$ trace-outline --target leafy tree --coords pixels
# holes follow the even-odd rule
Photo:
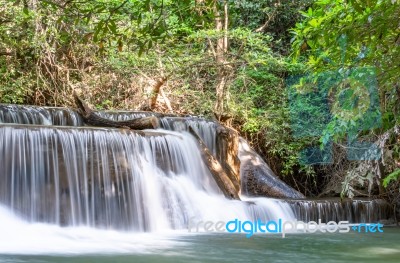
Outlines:
[[[392,146],[396,139],[393,128],[400,122],[400,101],[400,66],[398,62],[400,55],[400,29],[398,21],[400,14],[400,2],[395,0],[387,1],[372,0],[368,1],[350,0],[319,0],[307,12],[302,12],[304,19],[293,28],[294,40],[294,57],[306,63],[310,77],[298,85],[299,92],[309,85],[313,86],[318,89],[328,88],[326,94],[329,100],[332,118],[326,125],[319,140],[325,147],[332,140],[351,151],[353,137],[362,140],[371,140],[382,149],[385,154],[388,149],[392,158],[396,159],[398,155],[398,150]],[[381,169],[375,169],[379,171],[374,175],[379,179],[381,175]],[[391,170],[392,165],[387,165],[385,169]],[[396,177],[398,173],[393,173],[392,178]]]
[[[233,1],[231,9],[233,14],[231,19],[234,27],[245,27],[255,32],[264,33],[271,35],[275,41],[272,49],[284,55],[288,55],[290,53],[291,35],[288,33],[290,29],[294,27],[297,22],[301,20],[301,16],[300,11],[304,11],[312,5],[313,0],[301,0],[297,1],[285,0],[237,0]]]

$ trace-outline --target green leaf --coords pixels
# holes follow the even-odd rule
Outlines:
[[[316,27],[320,24],[319,23],[317,19],[313,19],[308,22],[311,26]]]
[[[400,169],[398,169],[396,170],[387,176],[383,181],[383,186],[386,187],[388,186],[391,181],[394,181],[399,179],[400,175]]]
[[[117,27],[116,24],[114,20],[112,20],[110,21],[108,26],[110,30],[113,34],[117,34],[117,29],[116,31]]]

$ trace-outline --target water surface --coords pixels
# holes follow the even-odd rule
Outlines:
[[[86,240],[90,243],[85,244],[85,240],[76,240],[86,252],[82,250],[72,251],[63,251],[63,249],[52,255],[47,254],[43,251],[35,255],[0,255],[0,262],[32,262],[36,263],[69,262],[75,263],[130,262],[308,262],[312,263],[348,262],[400,262],[400,229],[385,227],[383,233],[356,233],[352,232],[343,234],[336,233],[332,234],[289,234],[285,239],[278,235],[256,235],[249,239],[240,234],[193,234],[183,233],[176,235],[170,235],[158,236],[154,234],[140,235],[136,238],[121,240],[107,248],[101,240],[90,244],[94,240]]]

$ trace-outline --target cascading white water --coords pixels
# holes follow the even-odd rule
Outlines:
[[[216,124],[196,118],[184,118],[165,117],[161,119],[163,130],[136,132],[126,130],[78,127],[83,125],[80,116],[72,111],[60,108],[47,108],[7,106],[0,107],[0,133],[0,233],[11,236],[7,239],[0,239],[0,253],[63,253],[73,251],[77,253],[94,252],[124,252],[179,244],[163,239],[157,239],[162,232],[186,233],[189,221],[227,221],[235,219],[243,220],[293,220],[305,213],[310,220],[314,208],[312,201],[299,204],[264,198],[251,198],[242,196],[242,201],[227,200],[222,194],[201,158],[197,143],[186,130],[191,125],[215,155],[217,146]],[[149,115],[145,113],[100,113],[106,117],[116,120],[124,120]],[[38,126],[40,125],[61,125],[74,127]],[[150,232],[152,236],[146,237],[140,232]],[[318,210],[323,211],[323,206],[317,205]],[[155,246],[150,245],[154,240]]]
[[[184,246],[183,243],[175,240],[176,234],[167,232],[145,233],[122,231],[105,230],[83,226],[63,227],[54,224],[36,223],[28,222],[15,215],[10,209],[4,206],[0,205],[0,256],[5,255],[68,255],[91,254],[142,254],[153,253],[158,254],[174,247]],[[5,260],[7,261],[0,260],[0,262],[17,262]]]
[[[18,214],[31,222],[43,222],[69,226],[86,226],[144,231],[156,231],[166,229],[185,229],[190,218],[197,220],[230,220],[237,218],[254,220],[258,218],[268,219],[275,218],[273,214],[286,218],[291,218],[293,214],[276,210],[272,213],[270,206],[277,207],[273,200],[249,202],[232,201],[224,198],[202,160],[195,141],[188,133],[183,132],[149,131],[144,134],[110,129],[76,128],[29,127],[17,125],[0,126],[0,167],[3,167],[0,188],[0,201]]]
[[[39,125],[50,125],[73,126],[82,126],[83,122],[79,114],[72,110],[67,108],[47,107],[46,108],[42,107],[15,105],[4,105],[0,104],[0,123],[30,124]]]
[[[164,247],[180,245],[165,236],[165,230],[186,234],[189,221],[228,221],[237,218],[241,220],[293,218],[293,214],[288,204],[268,199],[250,199],[246,202],[227,200],[221,193],[201,158],[197,143],[186,130],[185,122],[163,119],[162,123],[165,128],[179,132],[161,130],[140,132],[113,129],[40,126],[32,124],[61,124],[79,127],[81,120],[61,109],[54,109],[48,114],[42,108],[22,113],[13,107],[8,107],[6,113],[0,115],[1,122],[22,123],[31,125],[7,124],[0,125],[0,207],[1,234],[9,233],[10,238],[0,240],[0,254],[111,253],[153,252]],[[211,149],[215,149],[215,135],[213,127],[192,121],[193,126]],[[150,232],[150,236],[139,233]]]

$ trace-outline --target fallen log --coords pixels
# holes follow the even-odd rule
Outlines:
[[[76,93],[74,93],[75,101],[78,108],[79,113],[82,117],[85,123],[92,126],[103,127],[127,128],[135,130],[151,129],[155,129],[159,127],[159,119],[154,116],[139,118],[134,119],[125,121],[115,121],[104,118],[98,115],[81,99],[79,97]]]
[[[234,184],[226,173],[221,165],[218,161],[211,153],[205,144],[199,136],[193,129],[193,128],[189,126],[189,132],[195,137],[199,144],[202,157],[217,184],[223,193],[227,198],[232,199],[240,200],[240,198]]]

